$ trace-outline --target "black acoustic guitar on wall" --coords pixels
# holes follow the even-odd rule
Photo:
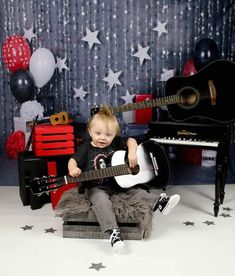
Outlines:
[[[235,106],[233,100],[235,93],[235,89],[233,85],[233,78],[235,78],[235,63],[231,61],[221,59],[214,61],[192,76],[178,76],[168,79],[165,86],[165,97],[128,104],[116,107],[110,107],[113,113],[130,111],[154,107],[168,106],[169,116],[175,121],[179,122],[194,118],[205,118],[220,123],[225,123],[235,121]],[[96,107],[90,111],[93,114],[98,111]]]

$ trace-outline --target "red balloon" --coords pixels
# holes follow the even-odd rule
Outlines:
[[[12,35],[7,38],[4,43],[2,49],[2,54],[3,60],[7,67],[11,72],[13,72],[19,69],[27,69],[29,66],[29,64],[31,53],[30,47],[27,41],[24,37],[17,35]]]
[[[183,76],[190,76],[196,73],[197,71],[195,67],[193,59],[189,59],[185,64],[183,68],[183,72],[182,70]]]

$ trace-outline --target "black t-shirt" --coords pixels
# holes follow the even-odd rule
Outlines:
[[[111,165],[111,161],[113,153],[118,150],[127,150],[126,142],[127,144],[127,138],[119,137],[115,137],[110,146],[103,148],[99,148],[92,145],[90,140],[79,146],[76,153],[72,156],[76,161],[78,167],[83,171],[81,172],[100,169],[105,168]],[[110,188],[112,185],[112,189],[121,190],[121,189],[118,185],[113,177],[101,179],[83,182],[81,187],[90,188],[96,186],[98,186],[103,189]],[[80,187],[80,191],[82,190]]]

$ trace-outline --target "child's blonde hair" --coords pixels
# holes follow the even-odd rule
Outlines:
[[[112,125],[115,125],[116,129],[116,136],[119,136],[121,131],[120,130],[120,126],[117,117],[113,114],[111,108],[106,105],[104,105],[98,112],[91,117],[87,124],[87,129],[89,129],[91,128],[93,123],[96,119],[100,119],[106,123],[112,123]]]

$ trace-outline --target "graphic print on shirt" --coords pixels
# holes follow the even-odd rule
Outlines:
[[[93,165],[94,169],[102,169],[107,167],[110,166],[111,162],[111,158],[114,152],[112,151],[113,152],[105,153],[100,153],[97,155],[95,157],[93,161]]]
[[[110,166],[111,164],[111,159],[114,152],[115,151],[111,151],[111,152],[104,153],[100,153],[95,156],[93,160],[93,166],[95,170],[106,168]],[[103,181],[103,179],[100,179],[96,181],[100,183],[100,185]]]
[[[89,152],[88,155],[88,163],[87,170],[96,170],[103,169],[109,167],[110,167],[112,157],[115,151],[113,148],[109,148],[111,149],[97,149]],[[101,185],[103,182],[107,180],[107,178],[105,178],[103,179],[97,179],[89,181],[93,183],[93,184],[90,183],[90,185]]]

